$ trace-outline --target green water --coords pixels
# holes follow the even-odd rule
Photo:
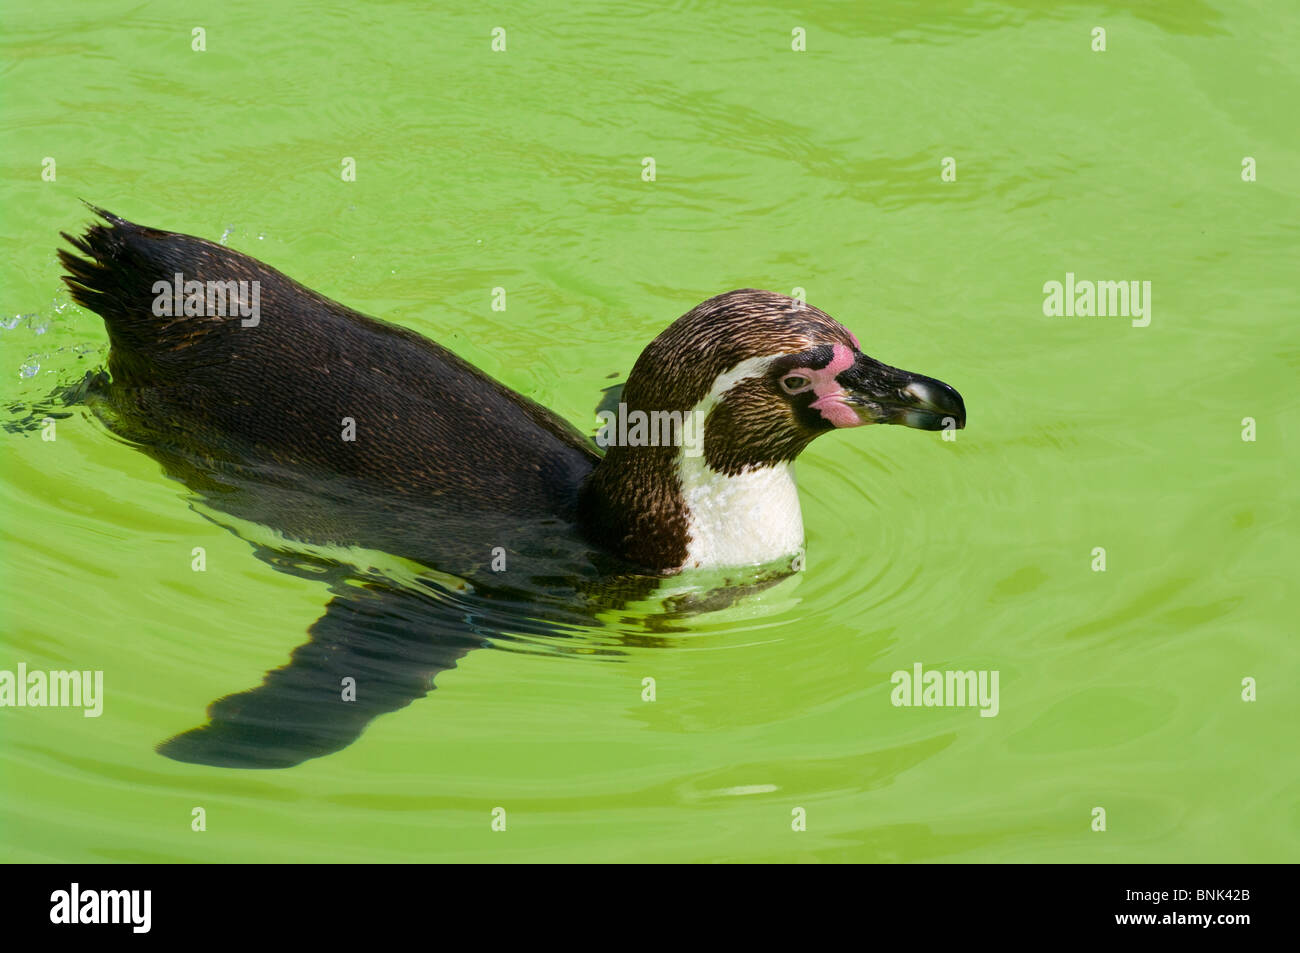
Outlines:
[[[188,491],[79,407],[56,434],[0,432],[0,668],[103,670],[106,699],[99,719],[64,709],[0,709],[0,858],[21,861],[1288,861],[1300,845],[1295,631],[1297,372],[1296,300],[1300,14],[1288,3],[1035,4],[813,3],[792,12],[755,4],[534,3],[433,14],[416,5],[102,3],[75,11],[24,0],[0,9],[0,196],[0,374],[6,419],[105,361],[103,323],[70,302],[59,281],[58,232],[86,225],[83,197],[141,223],[227,241],[327,295],[430,336],[591,432],[599,395],[663,326],[702,299],[735,286],[795,290],[854,330],[873,357],[951,382],[965,396],[970,426],[955,439],[891,426],[822,437],[799,461],[809,563],[803,574],[662,640],[606,653],[638,620],[614,620],[561,651],[474,651],[425,699],[374,722],[356,745],[286,771],[244,772],[176,763],[153,753],[156,742],[201,723],[206,705],[285,663],[329,598],[320,582],[275,571],[193,505]],[[892,706],[890,675],[923,666],[1000,673],[999,711]],[[1043,284],[1078,279],[1152,282],[1148,327],[1124,317],[1045,317]],[[492,288],[507,288],[507,311],[492,311]],[[207,572],[190,569],[196,546],[207,549]],[[190,830],[193,808],[206,809],[207,831]],[[206,52],[191,50],[192,28],[206,29]],[[506,808],[507,830],[491,830],[493,808]]]

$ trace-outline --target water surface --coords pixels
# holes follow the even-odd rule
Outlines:
[[[248,772],[174,763],[153,745],[202,722],[205,705],[283,665],[330,598],[321,578],[277,571],[158,468],[80,407],[57,422],[57,437],[0,432],[0,667],[102,669],[107,693],[103,716],[34,708],[0,711],[0,857],[25,861],[1193,861],[1294,860],[1300,843],[1295,636],[1297,339],[1294,317],[1300,186],[1296,124],[1300,17],[1279,3],[1089,4],[810,4],[795,12],[749,4],[515,4],[509,11],[432,13],[417,5],[104,3],[91,12],[21,1],[0,12],[0,131],[5,163],[0,259],[0,377],[8,425],[49,393],[103,364],[108,344],[99,318],[68,302],[54,254],[59,232],[85,226],[81,197],[142,223],[223,240],[335,299],[422,332],[591,432],[602,388],[625,377],[642,345],[697,301],[735,287],[796,290],[854,330],[873,357],[949,381],[964,394],[971,422],[956,440],[894,427],[822,437],[799,461],[809,559],[804,574],[651,640],[653,604],[615,614],[569,639],[528,638],[468,655],[431,696],[375,721],[356,745],[285,771]],[[1000,672],[1000,712],[892,706],[890,674],[925,667]],[[1079,279],[1151,281],[1151,319],[1044,316],[1043,284]],[[508,830],[490,830],[494,807],[507,808]],[[207,831],[190,830],[193,807],[206,808]],[[194,546],[207,550],[206,573],[190,569]],[[1241,700],[1243,678],[1257,679],[1258,701]],[[1094,807],[1107,810],[1107,831],[1090,830]],[[506,28],[507,51],[491,50],[494,26]],[[490,309],[495,287],[507,288],[507,311]],[[206,29],[206,52],[191,50],[192,28]],[[1107,29],[1107,51],[1091,50],[1095,26]]]

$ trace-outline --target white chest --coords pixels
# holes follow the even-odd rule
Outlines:
[[[788,462],[731,476],[721,475],[707,466],[702,456],[693,458],[683,455],[679,463],[679,477],[688,514],[688,556],[683,568],[714,568],[765,564],[798,553],[803,546],[804,538],[799,500],[792,462]]]

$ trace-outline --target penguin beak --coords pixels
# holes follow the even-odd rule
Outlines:
[[[843,401],[856,412],[862,424],[898,424],[922,430],[940,430],[963,429],[967,420],[963,399],[953,387],[939,380],[885,365],[863,354],[858,354],[854,364],[837,376],[836,381],[844,388]]]

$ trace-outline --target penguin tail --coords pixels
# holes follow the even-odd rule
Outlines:
[[[92,225],[80,236],[61,233],[72,248],[58,251],[66,273],[63,278],[73,300],[103,318],[111,344],[109,368],[114,378],[156,383],[177,379],[196,367],[207,366],[227,360],[232,340],[231,327],[240,327],[240,314],[255,302],[262,284],[282,284],[288,280],[252,259],[216,243],[193,236],[141,226],[87,203],[103,221]],[[197,283],[205,305],[193,309],[188,291]]]
[[[160,261],[147,251],[147,236],[164,234],[134,224],[104,209],[85,203],[91,210],[108,224],[93,224],[80,238],[62,231],[62,236],[80,255],[62,248],[57,252],[66,273],[63,277],[73,301],[102,316],[114,345],[130,347],[143,342],[136,327],[147,316],[151,315],[152,288],[157,276],[161,276]]]

